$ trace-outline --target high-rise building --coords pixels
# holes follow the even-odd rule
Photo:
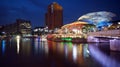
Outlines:
[[[45,15],[45,23],[47,27],[48,25],[48,28],[54,30],[52,29],[59,28],[63,25],[63,10],[62,5],[61,7],[58,3],[54,2],[48,6],[47,13]]]

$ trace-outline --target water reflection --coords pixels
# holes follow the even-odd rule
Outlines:
[[[39,53],[39,49],[40,43],[39,38],[35,38],[34,41],[34,43],[35,47],[34,45],[35,50],[35,54],[38,54]]]
[[[2,41],[2,53],[4,56],[5,50],[6,43],[5,42],[7,41],[3,40]]]
[[[77,57],[77,46],[75,45],[73,45],[73,60],[76,61]]]
[[[48,55],[49,51],[48,44],[49,43],[45,42],[44,43],[45,48],[44,46],[45,52],[45,54]]]
[[[0,54],[1,55],[5,56],[4,58],[5,62],[8,63],[7,60],[11,60],[11,59],[8,59],[12,57],[11,65],[12,64],[17,61],[19,63],[20,61],[23,65],[27,63],[29,65],[30,63],[34,63],[33,65],[42,63],[46,64],[46,62],[49,62],[49,66],[52,63],[60,65],[59,63],[63,62],[64,65],[64,62],[76,64],[80,66],[81,67],[111,67],[115,67],[120,66],[120,63],[113,58],[114,57],[116,56],[116,53],[112,52],[111,54],[110,52],[105,50],[105,44],[99,43],[91,44],[85,43],[81,43],[75,44],[71,42],[60,42],[44,41],[40,41],[40,38],[20,38],[22,39],[16,38],[18,39],[11,40],[11,39],[7,41],[8,40],[1,40],[0,47],[1,51],[2,49],[2,54]],[[20,58],[18,59],[16,60],[16,58]],[[105,53],[108,52],[110,53]],[[109,45],[108,43],[107,45]],[[107,48],[109,48],[108,46]],[[120,56],[119,54],[118,56]],[[47,60],[46,58],[47,56]],[[42,61],[41,59],[42,57]],[[59,60],[60,58],[60,62]],[[5,55],[4,54],[5,52]],[[0,57],[1,59],[1,56]],[[27,60],[24,60],[25,59]]]
[[[32,49],[32,40],[29,38],[23,38],[21,42],[21,51],[22,55],[26,56],[30,56]]]
[[[88,45],[90,44],[84,44],[83,49],[84,47],[83,52],[84,58],[88,58],[90,55],[89,54]]]
[[[82,44],[84,43],[78,44],[74,44],[70,42],[66,42],[65,44],[64,42],[60,43],[50,42],[47,44],[51,47],[48,47],[52,50],[54,51],[52,52],[58,51],[55,53],[59,53],[60,56],[63,56],[68,60],[78,64],[81,66],[81,65],[86,67],[94,65],[92,66],[96,67],[98,64],[98,67],[104,66],[102,67],[108,67],[112,66],[113,67],[120,66],[120,65],[116,60],[111,58],[112,57],[108,57],[111,55],[109,55],[105,52],[106,50],[105,46],[106,47],[104,43],[102,45],[97,43],[93,44]],[[91,55],[92,57],[92,58],[90,57]],[[107,48],[108,50],[108,47]],[[94,60],[95,59],[97,60]]]
[[[95,45],[101,45],[97,43],[95,44],[90,44],[89,46],[90,54],[99,62],[104,66],[102,67],[120,67],[120,63],[118,62],[114,59],[102,52],[98,47],[98,46]]]
[[[68,60],[72,62],[77,63],[84,66],[86,65],[84,63],[85,61],[84,57],[89,57],[89,53],[87,52],[88,50],[88,44],[74,44],[70,42],[62,42],[60,43],[50,42],[47,44],[51,47],[49,47],[52,51],[53,49],[53,53],[54,52],[59,53],[59,56],[63,56]],[[56,51],[57,51],[58,52],[56,52]]]
[[[48,45],[46,41],[40,41],[40,38],[35,38],[34,41],[34,46],[35,54],[39,54],[45,52],[46,56],[49,52],[49,50]]]
[[[20,48],[20,38],[17,38],[17,54],[19,54]]]

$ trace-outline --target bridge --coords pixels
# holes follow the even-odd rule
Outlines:
[[[95,32],[90,32],[87,34],[88,36],[101,37],[106,37],[111,38],[116,37],[120,37],[120,29],[116,29],[118,30],[106,30]]]
[[[106,30],[95,32],[90,32],[87,34],[88,38],[88,42],[109,42],[109,40],[114,39],[120,39],[120,29],[115,29],[117,30]]]
[[[120,49],[120,29],[116,29],[114,30],[107,30],[95,32],[90,32],[87,34],[88,36],[87,40],[88,38],[88,42],[108,42],[110,45],[110,49],[113,51],[120,51],[119,47]]]

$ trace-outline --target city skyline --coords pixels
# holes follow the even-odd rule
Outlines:
[[[1,8],[0,15],[0,25],[6,24],[10,24],[14,22],[15,20],[19,18],[21,19],[30,20],[32,24],[33,27],[40,26],[44,26],[45,20],[45,14],[47,10],[47,6],[53,2],[57,2],[58,3],[62,6],[64,10],[63,11],[63,23],[66,24],[71,23],[71,22],[76,20],[81,16],[88,13],[92,12],[103,11],[107,11],[115,13],[117,16],[116,15],[116,20],[119,20],[120,18],[120,11],[119,7],[120,8],[119,4],[120,4],[119,0],[106,0],[102,1],[96,0],[97,1],[78,0],[74,1],[74,0],[47,0],[41,1],[33,0],[35,1],[27,0],[17,0],[19,1],[14,0],[8,1],[10,0],[1,0],[0,5],[0,10]]]

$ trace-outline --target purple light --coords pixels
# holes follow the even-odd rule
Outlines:
[[[100,51],[97,46],[93,45],[89,45],[89,47],[90,55],[91,55],[104,66],[107,67],[120,67],[120,63],[115,60],[112,58],[111,58]]]

